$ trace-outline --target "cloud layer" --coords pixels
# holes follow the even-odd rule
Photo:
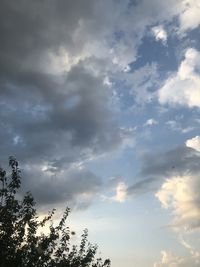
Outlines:
[[[138,3],[127,1],[104,0],[100,2],[95,2],[90,0],[82,1],[36,1],[29,3],[23,0],[17,2],[13,0],[9,1],[2,0],[0,11],[0,34],[1,38],[0,47],[0,118],[1,162],[10,155],[15,155],[24,165],[28,177],[32,177],[31,169],[43,170],[40,180],[49,179],[42,167],[46,166],[54,174],[60,171],[66,173],[61,177],[72,177],[71,168],[82,165],[83,169],[77,171],[77,176],[84,176],[95,177],[101,184],[101,179],[95,174],[84,167],[85,161],[91,161],[100,155],[108,153],[120,147],[133,146],[133,134],[132,127],[127,127],[118,123],[122,118],[118,118],[122,100],[115,90],[115,81],[124,81],[130,92],[129,96],[136,102],[141,102],[149,103],[156,94],[150,90],[157,85],[158,73],[157,64],[152,62],[140,67],[134,72],[130,72],[130,65],[138,59],[138,49],[149,29],[153,28],[156,39],[166,42],[167,35],[164,29],[168,27],[168,23],[176,17],[178,29],[175,34],[184,34],[189,29],[193,29],[199,25],[198,17],[199,7],[191,1],[171,0],[166,3],[162,1],[154,0],[150,2],[145,0]],[[192,49],[188,49],[177,74],[169,78],[159,93],[159,103],[180,103],[190,107],[199,106],[198,95],[199,78],[197,73],[199,69],[199,51]],[[190,93],[183,87],[181,95],[171,98],[171,88],[179,86],[180,80],[191,87]],[[192,12],[196,19],[192,23],[188,15]],[[72,200],[76,194],[75,189],[71,187]],[[29,178],[31,187],[36,183]],[[147,122],[148,125],[156,123],[152,120]],[[64,193],[60,193],[60,201],[62,201]],[[55,194],[55,199],[59,202],[59,196]],[[58,183],[63,184],[64,180]]]

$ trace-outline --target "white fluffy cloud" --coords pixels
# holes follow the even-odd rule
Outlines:
[[[112,186],[112,193],[114,189],[114,194],[114,195],[110,197],[111,196],[102,195],[102,199],[105,201],[112,202],[119,202],[121,203],[125,201],[126,199],[127,201],[127,186],[124,182],[120,181],[119,181],[115,184],[114,188]],[[113,182],[115,183],[115,181]]]
[[[124,182],[120,182],[120,184],[119,182],[116,188],[116,194],[113,198],[112,196],[112,200],[119,202],[124,202],[126,200],[127,196],[127,187],[125,183]]]
[[[198,151],[199,153],[200,151],[200,136],[196,136],[196,137],[190,139],[186,141],[186,146],[189,147],[190,147]]]
[[[145,123],[144,126],[150,126],[158,124],[158,122],[153,118],[148,119]]]
[[[192,48],[188,48],[185,54],[185,58],[181,63],[177,72],[169,77],[166,81],[164,85],[158,92],[158,99],[161,104],[169,104],[174,106],[177,105],[182,105],[190,107],[200,107],[200,78],[199,74],[200,68],[200,52]]]
[[[127,189],[127,184],[124,182],[122,178],[116,177],[110,177],[105,185],[106,191],[105,189],[102,195],[101,194],[101,199],[109,203],[116,202],[121,203],[125,202],[128,198]]]
[[[157,41],[160,41],[164,44],[166,44],[167,40],[167,33],[162,25],[158,25],[160,26],[156,26],[152,28],[152,31],[154,36]]]
[[[184,0],[183,3],[184,8],[179,17],[180,27],[180,32],[185,32],[185,31],[194,29],[200,25],[200,2],[197,0]]]
[[[200,228],[200,196],[199,192],[200,180],[200,175],[198,174],[196,175],[189,175],[174,177],[166,180],[161,187],[161,188],[156,194],[156,196],[159,200],[164,208],[173,210],[173,215],[174,217],[172,222],[172,226],[179,230],[194,230]]]
[[[165,180],[160,189],[155,195],[162,205],[163,208],[171,210],[173,216],[172,225],[176,230],[183,231],[192,231],[200,229],[200,194],[199,190],[200,184],[200,172],[192,169],[188,169],[181,175],[173,176]],[[185,142],[186,147],[192,148],[198,152],[200,152],[200,137],[196,135],[196,137],[189,139]],[[186,244],[185,242],[182,243]]]

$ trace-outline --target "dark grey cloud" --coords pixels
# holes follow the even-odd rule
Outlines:
[[[97,32],[91,29],[90,24],[97,11],[93,1],[89,0],[83,1],[38,1],[28,2],[23,0],[17,1],[1,1],[0,11],[0,34],[2,42],[0,42],[0,88],[1,130],[0,134],[4,151],[14,152],[21,150],[22,158],[35,157],[34,153],[45,157],[46,151],[50,152],[61,149],[86,148],[96,152],[115,146],[120,140],[109,103],[110,96],[103,83],[103,77],[96,77],[92,72],[86,71],[83,63],[78,64],[68,72],[59,75],[51,74],[41,68],[41,61],[45,59],[45,55],[51,51],[56,54],[62,46],[71,54],[80,52],[84,42],[76,42],[74,35],[82,24],[87,25],[85,32]],[[13,140],[17,141],[13,147]]]
[[[1,132],[3,144],[9,152],[18,152],[21,158],[38,158],[38,154],[40,159],[52,158],[56,159],[57,154],[62,157],[74,149],[79,149],[79,154],[84,153],[84,149],[89,149],[92,153],[97,153],[113,147],[120,143],[120,136],[112,112],[108,106],[109,96],[102,83],[101,78],[94,77],[81,67],[74,67],[66,76],[63,80],[62,85],[58,84],[50,77],[48,81],[41,79],[37,85],[32,80],[28,87],[16,85],[13,89],[12,96],[3,95],[1,99],[0,104],[2,111],[0,116],[2,125]]]
[[[0,61],[1,79],[9,80],[11,78],[17,78],[17,73],[29,70],[42,70],[44,66],[48,67],[49,54],[64,56],[61,51],[65,51],[71,58],[76,57],[84,53],[88,53],[98,57],[101,53],[100,49],[107,48],[106,40],[111,43],[112,37],[115,25],[119,18],[120,10],[120,6],[126,6],[126,3],[122,4],[118,4],[111,0],[99,2],[88,0],[83,1],[77,0],[73,1],[65,0],[53,1],[55,0],[43,0],[29,1],[21,0],[17,1],[11,0],[1,0],[0,5],[0,34],[1,38],[0,49]],[[112,9],[112,16],[109,15]],[[95,49],[94,44],[98,47]],[[91,49],[95,51],[87,51]]]
[[[199,152],[191,148],[184,146],[180,146],[166,152],[155,154],[150,154],[144,157],[144,161],[143,166],[141,173],[142,176],[148,175],[163,176],[168,176],[172,173],[181,175],[187,171],[192,172],[199,172],[200,168],[199,162],[200,156]]]
[[[103,183],[102,179],[90,171],[84,168],[72,167],[65,170],[60,171],[56,172],[50,168],[48,168],[45,170],[38,169],[38,166],[32,166],[34,165],[24,168],[22,172],[23,176],[23,191],[28,191],[31,187],[31,191],[37,203],[41,205],[50,205],[62,203],[62,205],[73,207],[81,208],[86,207],[91,203],[97,194],[101,191],[103,187]]]
[[[97,12],[97,8],[94,1],[89,0],[83,1],[42,1],[38,0],[34,1],[7,1],[1,0],[0,5],[0,139],[1,152],[0,161],[5,162],[9,155],[13,155],[25,166],[29,166],[28,170],[24,172],[27,190],[32,190],[38,200],[42,204],[67,201],[75,202],[76,197],[84,193],[94,195],[101,187],[101,179],[88,170],[71,170],[72,166],[79,162],[116,148],[122,142],[119,128],[110,104],[111,93],[103,82],[104,77],[89,70],[82,60],[67,71],[54,72],[48,60],[50,55],[61,57],[62,49],[72,57],[81,54],[85,48],[85,44],[89,42],[89,37],[98,34],[98,38],[105,34],[106,28],[101,26],[101,23],[94,23]],[[53,172],[50,179],[48,174],[42,171],[42,166],[46,164]],[[98,22],[104,19],[99,15]],[[85,201],[82,206],[87,206]]]
[[[92,0],[80,1],[65,1],[61,0],[57,1],[42,1],[38,0],[29,2],[22,0],[17,2],[13,0],[7,1],[1,0],[0,22],[1,42],[1,60],[7,59],[7,65],[4,61],[3,67],[15,67],[19,63],[18,68],[23,69],[30,66],[31,61],[35,60],[31,63],[38,65],[38,61],[42,55],[50,50],[58,51],[60,47],[65,46],[72,52],[79,48],[83,44],[73,41],[73,37],[74,33],[79,26],[81,20],[86,20],[94,14],[94,4]]]
[[[143,159],[141,170],[138,176],[137,182],[136,182],[127,189],[129,195],[135,195],[157,190],[162,183],[164,179],[169,178],[169,179],[174,176],[179,176],[183,175],[188,174],[194,175],[200,172],[200,153],[193,149],[185,146],[181,146],[162,153],[150,153],[144,156]]]

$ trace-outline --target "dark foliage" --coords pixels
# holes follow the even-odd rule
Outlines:
[[[0,167],[0,267],[76,267],[110,267],[110,260],[101,261],[103,260],[100,258],[96,258],[97,246],[89,243],[87,239],[88,235],[88,231],[84,230],[81,241],[79,246],[70,244],[70,239],[74,232],[70,232],[70,228],[66,226],[66,220],[70,211],[68,207],[66,210],[58,225],[54,226],[52,220],[55,210],[54,210],[46,217],[41,221],[38,220],[37,213],[34,200],[30,192],[26,193],[22,200],[17,197],[17,193],[21,185],[21,174],[18,166],[18,162],[11,156],[9,160],[9,165],[11,169],[11,173],[8,178],[5,170]],[[49,229],[48,234],[38,234],[38,230],[48,224]]]

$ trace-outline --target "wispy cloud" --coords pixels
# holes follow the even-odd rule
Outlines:
[[[163,250],[162,252],[161,250],[161,260],[153,264],[155,265],[152,266],[157,267],[189,267],[187,266],[195,267],[199,266],[199,261],[196,259],[190,256],[183,256],[177,255],[169,251],[167,251]]]

